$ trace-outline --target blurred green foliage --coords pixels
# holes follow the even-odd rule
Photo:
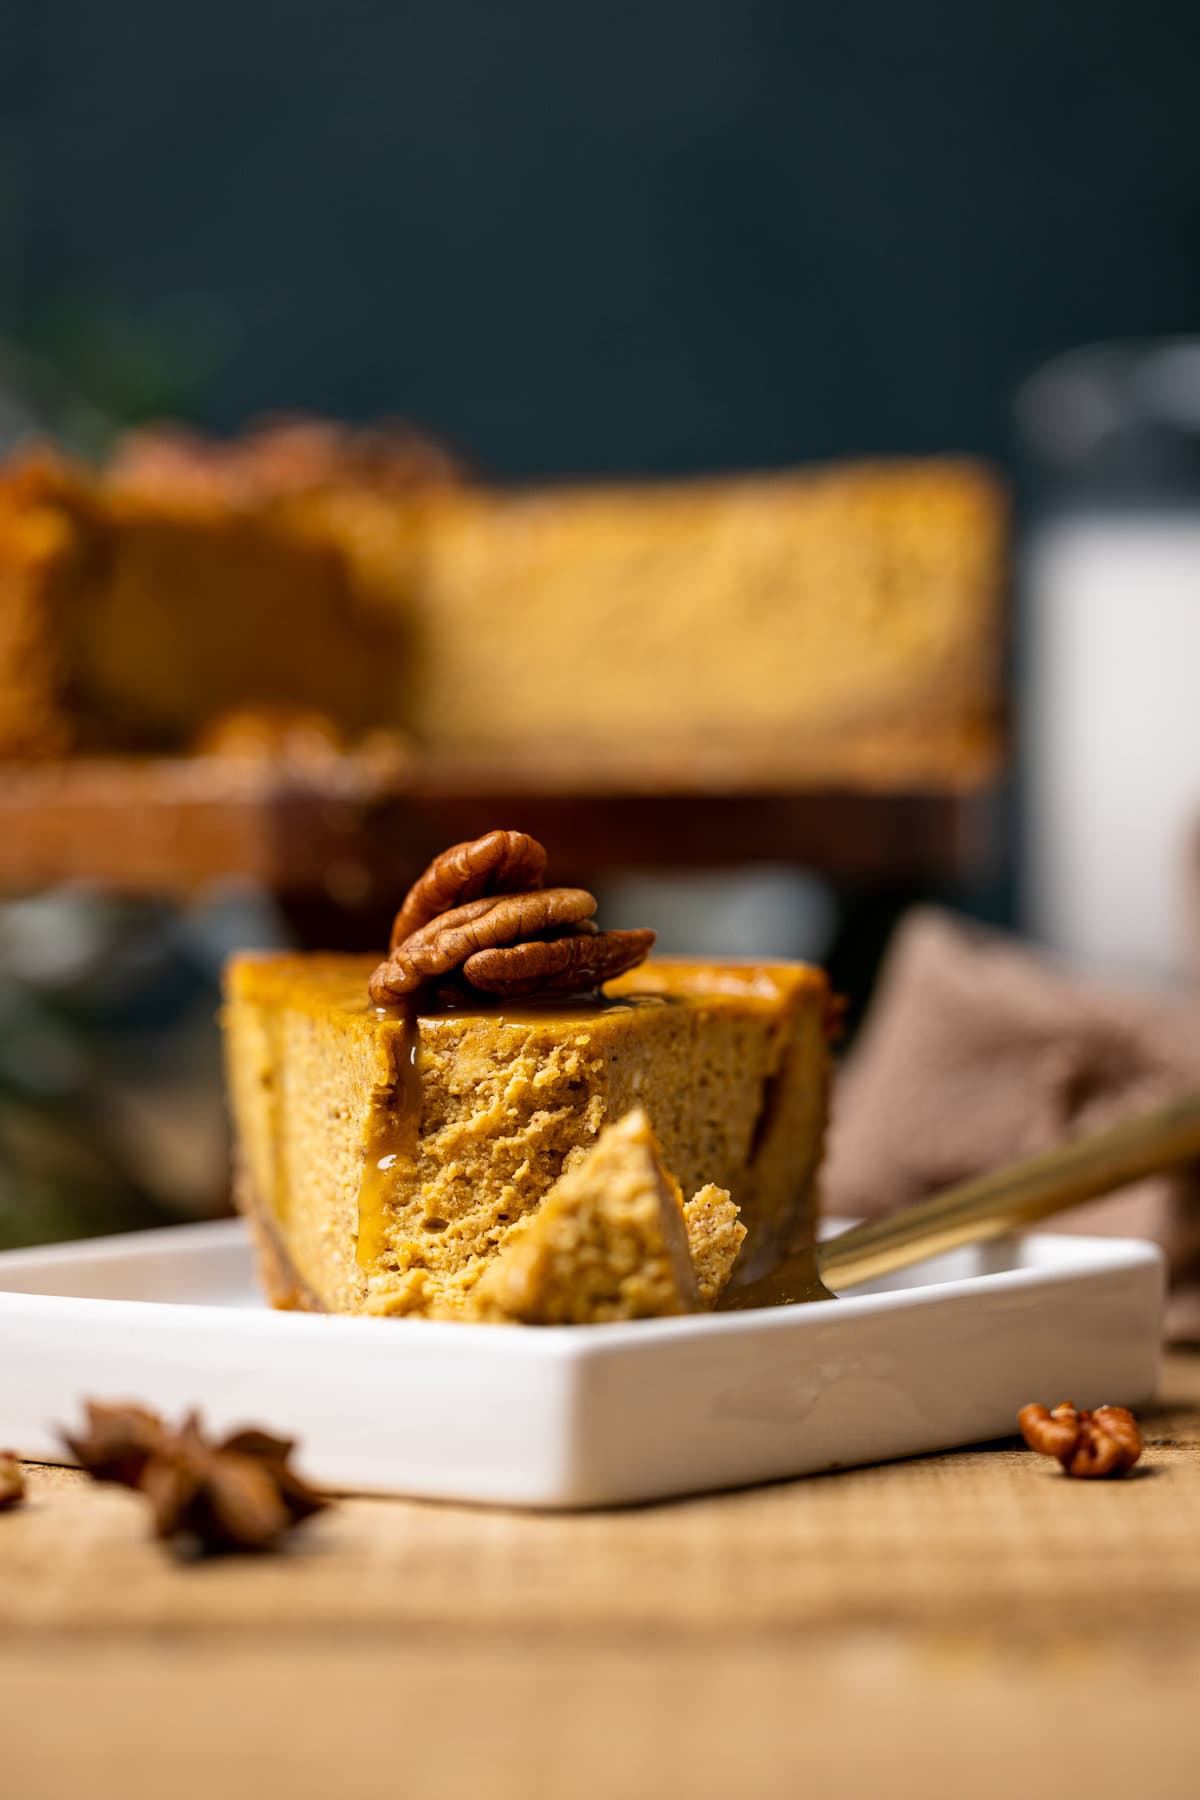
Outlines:
[[[80,286],[68,293],[45,297],[23,309],[17,326],[22,345],[63,382],[118,426],[164,417],[189,418],[202,408],[205,391],[236,345],[237,329],[227,309],[204,296],[177,296],[151,309],[136,309],[118,296]]]

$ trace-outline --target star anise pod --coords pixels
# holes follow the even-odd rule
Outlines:
[[[213,1444],[205,1438],[198,1414],[190,1414],[178,1429],[171,1428],[155,1413],[133,1405],[110,1405],[88,1401],[86,1432],[64,1440],[85,1471],[95,1480],[126,1486],[143,1495],[150,1505],[156,1535],[165,1540],[194,1539],[204,1551],[262,1550],[273,1547],[285,1532],[329,1504],[288,1465],[293,1443],[254,1428],[238,1431]]]
[[[0,1450],[0,1511],[15,1507],[22,1502],[25,1496],[25,1481],[20,1461],[13,1452]]]

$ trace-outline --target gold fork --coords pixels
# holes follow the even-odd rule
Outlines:
[[[994,1239],[1152,1174],[1170,1171],[1200,1158],[1200,1095],[1187,1095],[1164,1107],[951,1188],[886,1217],[859,1224],[819,1244],[787,1255],[772,1271],[741,1288],[725,1291],[717,1310],[730,1311],[834,1299],[839,1291],[963,1245]]]

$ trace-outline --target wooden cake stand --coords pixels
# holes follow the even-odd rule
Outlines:
[[[383,766],[367,755],[332,756],[304,764],[211,757],[77,759],[0,765],[0,894],[28,893],[69,882],[95,883],[122,894],[186,897],[220,880],[250,881],[275,895],[300,944],[359,949],[381,942],[397,898],[438,850],[504,823],[518,824],[552,846],[556,880],[586,884],[614,868],[718,867],[773,862],[808,867],[851,893],[892,896],[896,903],[961,881],[985,868],[996,836],[995,765],[979,767],[956,786],[920,791],[786,787],[728,774],[700,782],[660,768],[617,780],[589,771],[531,769],[406,758]]]
[[[635,780],[478,764],[420,763],[381,772],[367,759],[348,754],[305,766],[210,757],[77,759],[56,762],[0,764],[0,892],[27,891],[66,881],[95,881],[126,892],[188,893],[218,878],[246,878],[281,894],[323,894],[347,906],[368,904],[374,893],[393,895],[444,845],[512,820],[552,844],[559,872],[586,873],[615,866],[714,866],[766,861],[803,863],[837,880],[953,879],[978,870],[993,837],[993,787],[987,779],[935,791],[793,788],[735,779],[698,784],[652,772]]]

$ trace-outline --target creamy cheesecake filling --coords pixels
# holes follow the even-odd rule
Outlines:
[[[749,1270],[813,1224],[813,1176],[820,1151],[827,1078],[827,987],[819,972],[794,965],[739,966],[652,962],[613,983],[605,1003],[472,1005],[468,1011],[384,1013],[363,1001],[369,959],[334,957],[242,958],[231,967],[225,1020],[233,1110],[245,1167],[247,1204],[265,1213],[300,1281],[330,1310],[422,1313],[465,1306],[472,1287],[512,1230],[595,1141],[601,1127],[644,1105],[669,1167],[687,1195],[711,1182],[729,1190],[750,1233],[745,1258]]]
[[[444,1016],[454,1021],[456,1013],[494,1021],[496,1030],[585,1029],[596,1016],[667,1004],[663,996],[631,995],[619,1001],[602,995],[533,1004],[489,999],[477,993],[468,1007],[446,1006],[435,1016],[423,1015],[415,1001],[380,1007],[354,999],[348,1005],[395,1027],[389,1046],[395,1075],[393,1087],[378,1094],[367,1121],[362,1178],[358,1198],[357,1263],[368,1274],[384,1266],[393,1247],[395,1209],[408,1197],[415,1172],[419,1169],[428,1039],[437,1032],[436,1019]],[[451,1221],[427,1210],[420,1224],[424,1233],[448,1230]],[[506,1225],[511,1221],[502,1215],[499,1221]]]

